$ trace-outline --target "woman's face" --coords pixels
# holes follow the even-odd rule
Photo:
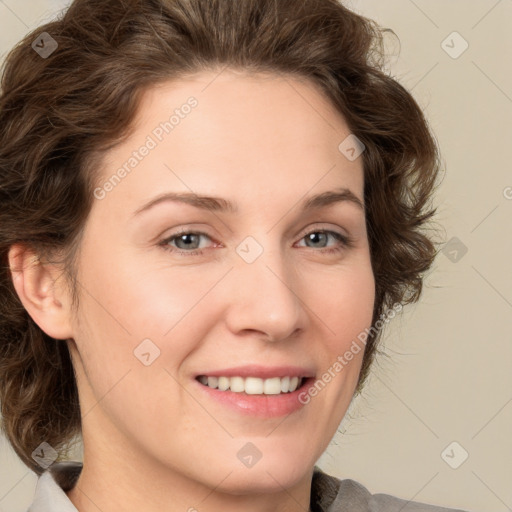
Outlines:
[[[70,343],[80,393],[86,462],[111,462],[167,471],[233,493],[289,487],[310,471],[331,440],[353,396],[363,356],[362,349],[339,371],[332,370],[360,332],[371,325],[374,298],[374,285],[363,208],[363,157],[348,159],[338,146],[351,134],[344,120],[313,85],[288,76],[236,74],[228,70],[221,74],[206,72],[146,91],[135,129],[129,139],[107,154],[84,233],[78,264],[80,309],[72,324],[74,343]],[[311,379],[296,393],[261,394],[258,379],[247,379],[247,392],[209,389],[196,378],[201,375],[268,377],[265,390],[275,393],[283,383],[274,377],[305,376]],[[215,201],[155,200],[168,193],[216,197]],[[336,201],[319,201],[303,208],[313,196],[346,190]],[[315,397],[304,393],[316,380],[323,381]],[[219,379],[217,383],[238,385],[241,379]],[[331,367],[331,379],[321,379]],[[343,236],[353,241],[344,246]],[[236,367],[250,366],[245,373]]]

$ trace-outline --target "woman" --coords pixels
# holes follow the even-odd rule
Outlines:
[[[0,103],[0,195],[1,390],[3,429],[18,456],[40,476],[31,511],[196,510],[307,511],[449,510],[371,492],[355,480],[337,480],[314,465],[328,445],[354,396],[361,390],[373,361],[382,327],[405,305],[420,298],[423,274],[431,267],[437,249],[421,229],[434,212],[430,205],[439,167],[436,143],[418,105],[406,90],[381,70],[382,34],[378,26],[332,0],[284,1],[257,0],[76,0],[63,17],[28,35],[7,58]],[[80,435],[83,440],[83,462],[66,461],[68,445]]]

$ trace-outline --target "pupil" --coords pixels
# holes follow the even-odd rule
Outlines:
[[[315,239],[319,239],[317,238],[320,236],[325,236],[325,233],[313,233],[309,235],[309,239],[315,243]],[[318,240],[316,240],[317,243]]]
[[[190,234],[185,234],[180,237],[181,241],[185,242],[185,246],[186,245],[190,246],[190,240],[186,241],[192,237],[196,235]],[[192,243],[193,245],[193,240]]]

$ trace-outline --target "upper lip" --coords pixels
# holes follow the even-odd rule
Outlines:
[[[247,377],[255,377],[265,379],[278,377],[282,378],[287,376],[294,377],[313,377],[314,373],[311,369],[295,366],[275,366],[271,367],[267,366],[251,365],[242,366],[227,368],[219,370],[206,370],[202,373],[198,373],[196,377],[201,375],[218,377],[222,376],[231,377],[239,376],[244,378]]]

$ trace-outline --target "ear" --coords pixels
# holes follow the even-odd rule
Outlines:
[[[63,273],[55,264],[42,262],[34,251],[22,244],[13,244],[9,250],[8,259],[14,287],[23,305],[36,324],[48,335],[56,339],[65,339],[74,338],[71,327],[70,300],[69,293],[66,289]]]

